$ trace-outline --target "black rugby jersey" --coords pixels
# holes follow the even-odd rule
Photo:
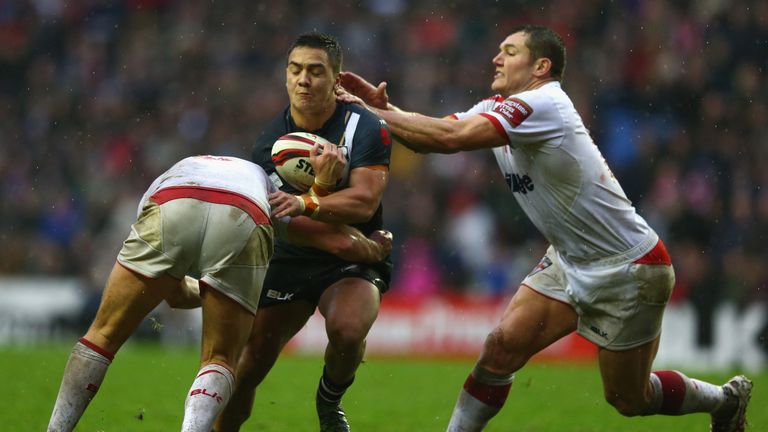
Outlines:
[[[333,143],[346,146],[351,149],[340,189],[348,186],[348,172],[355,168],[376,165],[389,165],[391,150],[391,140],[388,127],[380,118],[358,104],[338,103],[336,109],[329,119],[320,129],[309,131],[296,126],[290,114],[290,107],[286,108],[281,114],[272,121],[257,139],[253,149],[252,158],[253,162],[259,165],[271,176],[276,176],[274,163],[271,158],[272,145],[280,136],[294,132],[309,132],[320,136]],[[276,239],[275,256],[333,256],[322,251],[312,248],[296,246]],[[367,235],[376,230],[382,229],[383,225],[382,205],[380,205],[370,220],[364,223],[352,225]],[[295,194],[299,192],[283,181],[282,191]]]

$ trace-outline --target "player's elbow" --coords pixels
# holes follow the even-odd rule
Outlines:
[[[375,197],[372,196],[368,197],[359,197],[355,206],[349,206],[352,210],[345,219],[343,223],[352,224],[356,224],[368,222],[374,215],[379,205],[380,200]]]
[[[370,204],[359,209],[358,221],[355,223],[360,223],[369,221],[374,215],[379,204],[370,203]]]

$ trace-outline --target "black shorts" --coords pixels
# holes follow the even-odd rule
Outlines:
[[[259,308],[302,300],[316,306],[322,293],[331,285],[344,278],[352,277],[364,279],[374,284],[382,295],[389,289],[392,265],[389,260],[374,264],[364,264],[339,261],[313,261],[276,257],[271,261],[264,281],[259,304]]]

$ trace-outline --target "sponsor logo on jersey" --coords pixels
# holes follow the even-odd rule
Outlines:
[[[522,100],[517,98],[509,98],[497,106],[492,110],[506,119],[509,123],[515,127],[519,126],[524,121],[533,113],[533,109],[526,103]]]
[[[526,194],[534,190],[534,186],[532,178],[526,174],[521,176],[521,175],[514,173],[510,174],[506,174],[505,179],[508,185],[513,193],[519,193]]]

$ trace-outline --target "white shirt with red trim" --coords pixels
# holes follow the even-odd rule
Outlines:
[[[637,259],[653,247],[658,237],[643,218],[638,215],[591,138],[572,102],[557,82],[550,82],[536,89],[519,93],[506,98],[498,96],[481,101],[468,111],[454,115],[459,119],[478,114],[486,117],[508,141],[509,145],[493,149],[497,162],[518,202],[533,223],[564,259],[577,263],[586,263],[599,259],[624,254],[629,259]]]
[[[277,190],[261,167],[249,161],[238,158],[206,155],[190,157],[181,160],[160,176],[153,182],[140,201],[138,210],[139,214],[150,197],[160,190],[172,187],[186,187],[204,189],[239,195],[256,204],[266,215],[270,215],[270,206],[268,200],[268,194]]]

